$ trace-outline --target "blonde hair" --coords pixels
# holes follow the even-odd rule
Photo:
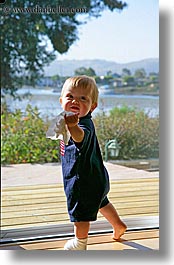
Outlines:
[[[92,104],[93,103],[97,103],[98,101],[98,89],[94,78],[84,75],[80,75],[82,76],[76,76],[68,78],[65,82],[62,88],[61,95],[62,97],[67,87],[79,87],[79,86],[83,88],[84,89],[90,89],[91,91]]]

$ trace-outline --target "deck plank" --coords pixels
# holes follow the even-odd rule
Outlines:
[[[159,203],[158,200],[158,194],[154,195],[149,195],[145,197],[143,195],[142,197],[138,196],[133,196],[127,197],[121,198],[123,197],[117,197],[115,200],[117,204],[120,203],[124,203],[125,205],[128,201],[128,203],[143,202],[147,201],[151,202],[155,202]],[[7,207],[3,206],[2,209],[2,213],[10,213],[24,211],[24,206],[22,205],[13,205],[13,207]],[[46,203],[40,203],[40,209],[50,209],[54,208],[55,209],[57,207],[58,203],[63,203],[61,202],[54,202],[56,201],[45,204]],[[38,204],[31,204],[27,206],[26,205],[25,210],[28,211],[28,210],[33,211],[34,209],[38,209]],[[113,201],[115,197],[111,195],[110,194],[110,199]],[[63,201],[66,202],[66,200]]]
[[[53,224],[68,222],[69,219],[66,208],[66,199],[65,197],[62,183],[54,184],[35,185],[15,187],[7,187],[2,189],[2,202],[1,206],[2,220],[1,225],[2,229],[23,228],[23,227]],[[117,209],[121,217],[149,216],[158,215],[159,213],[159,178],[144,178],[142,179],[130,179],[111,181],[111,189],[108,197]],[[103,218],[99,213],[98,218],[101,219]]]
[[[57,214],[61,214],[65,212],[65,207],[64,207],[61,205],[58,207],[57,203],[56,205],[53,205],[53,207],[50,207],[37,209],[37,213],[35,213],[35,217],[37,214],[37,216],[45,214],[55,214],[55,209]],[[120,202],[119,204],[118,200],[116,203],[117,209],[121,211],[121,210],[131,208],[135,208],[135,202]],[[18,209],[16,208],[12,210],[14,211],[12,212],[6,212],[2,211],[2,215],[4,219],[6,218],[21,217],[21,212],[17,211]],[[27,209],[23,209],[22,212],[23,213],[22,216],[29,216],[33,215],[33,209],[29,209],[31,208]],[[154,201],[152,200],[148,202],[148,207],[151,207],[155,209],[155,207],[158,207],[159,205],[158,201]],[[136,208],[142,207],[143,209],[145,201],[137,201],[136,204]],[[113,201],[112,201],[113,203],[115,202]]]

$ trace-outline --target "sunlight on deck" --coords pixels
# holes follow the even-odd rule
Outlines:
[[[2,205],[1,212],[2,216],[1,229],[6,229],[21,228],[54,224],[69,223],[69,218],[67,213],[66,202],[62,184],[43,185],[23,186],[4,188],[2,190]],[[159,214],[159,178],[148,178],[146,179],[138,179],[128,180],[130,179],[123,180],[111,181],[111,189],[108,197],[117,209],[120,216],[123,217],[150,216],[157,215]],[[103,218],[99,213],[98,220],[102,220]]]

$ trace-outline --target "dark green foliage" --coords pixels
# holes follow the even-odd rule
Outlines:
[[[55,59],[56,53],[57,52],[61,54],[67,52],[70,47],[78,38],[78,26],[83,23],[87,23],[87,19],[91,16],[99,16],[104,9],[108,8],[112,11],[115,10],[121,10],[128,5],[122,1],[112,0],[103,0],[99,1],[95,0],[81,0],[75,1],[63,0],[47,0],[40,2],[36,0],[24,0],[20,1],[12,0],[6,0],[5,4],[1,6],[0,13],[1,18],[0,23],[1,34],[0,43],[1,50],[0,55],[1,88],[4,94],[16,95],[16,90],[23,84],[27,82],[34,86],[36,81],[43,73],[43,68]],[[82,22],[82,18],[81,14],[86,14]],[[48,44],[50,41],[50,49],[48,49]]]

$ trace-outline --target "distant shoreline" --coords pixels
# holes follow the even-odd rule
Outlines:
[[[159,91],[155,92],[148,92],[144,91],[140,92],[140,91],[127,92],[121,91],[123,92],[114,92],[114,94],[119,95],[140,95],[144,96],[142,95],[147,96],[159,96]]]
[[[112,94],[117,95],[129,95],[127,96],[134,95],[155,96],[159,96],[159,89],[155,88],[143,87],[136,88],[138,87],[121,87],[117,88],[113,88],[109,90],[115,92]],[[61,92],[61,88],[51,87],[35,86],[36,87],[26,86],[26,85],[21,88],[18,90],[27,89],[34,89],[39,90],[39,89],[47,91],[52,91],[54,93],[59,92],[59,93]],[[102,93],[104,94],[108,94],[106,89],[106,93]]]
[[[123,95],[146,95],[155,96],[159,96],[159,88],[157,87],[151,88],[147,86],[143,87],[124,87],[114,88],[114,93],[118,95],[122,94]]]

